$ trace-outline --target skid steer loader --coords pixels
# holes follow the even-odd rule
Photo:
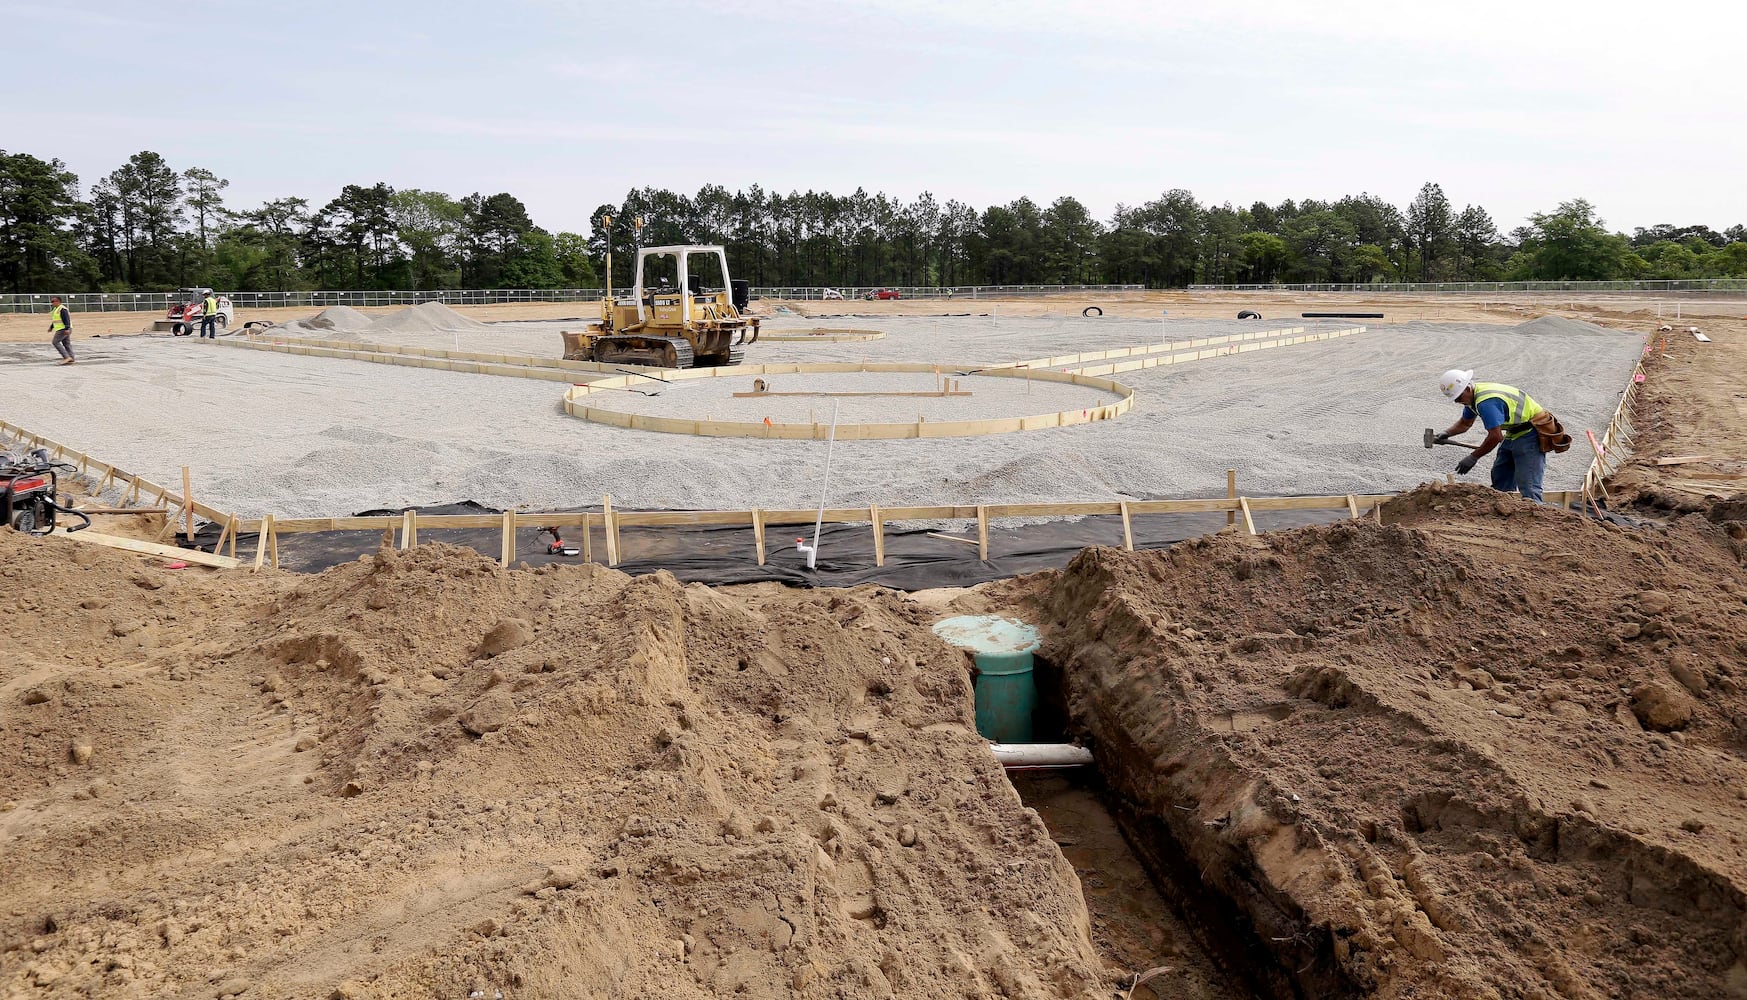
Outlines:
[[[564,359],[668,368],[708,367],[739,364],[743,359],[742,346],[757,341],[760,319],[743,315],[750,298],[749,282],[730,280],[725,252],[722,246],[681,245],[645,248],[638,251],[635,283],[628,296],[615,296],[609,286],[603,305],[603,318],[581,332],[563,331]],[[706,280],[719,268],[720,287],[707,287]]]

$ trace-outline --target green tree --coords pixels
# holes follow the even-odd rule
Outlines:
[[[1531,214],[1528,238],[1523,243],[1529,277],[1546,280],[1608,280],[1623,276],[1629,245],[1624,236],[1608,232],[1589,202],[1580,198],[1561,203],[1554,212]]]
[[[81,215],[77,178],[58,160],[45,161],[29,154],[7,154],[0,150],[0,279],[13,292],[36,292],[69,280],[87,287],[97,275],[94,262],[78,248],[71,224]]]
[[[1043,214],[1044,280],[1051,283],[1088,283],[1094,279],[1100,227],[1083,204],[1071,197],[1060,197]]]
[[[397,238],[409,254],[409,287],[424,290],[456,287],[460,281],[461,268],[459,259],[466,222],[466,213],[461,203],[441,192],[406,189],[394,192],[390,199],[390,213]]]
[[[1453,226],[1454,241],[1457,250],[1456,261],[1456,280],[1494,280],[1498,274],[1498,268],[1493,258],[1493,251],[1498,239],[1497,227],[1488,213],[1481,207],[1469,205],[1456,217]]]
[[[107,178],[109,193],[116,199],[125,261],[125,278],[134,287],[161,287],[174,282],[175,258],[172,240],[183,217],[181,178],[156,152],[143,151],[135,154]]]
[[[1418,263],[1413,276],[1419,281],[1434,281],[1443,279],[1442,263],[1454,240],[1454,214],[1450,203],[1438,184],[1427,182],[1407,209],[1407,232]]]
[[[574,288],[592,288],[599,286],[599,278],[591,260],[588,238],[573,232],[563,231],[553,237],[555,258],[565,287]]]
[[[209,170],[196,167],[183,171],[182,178],[186,185],[186,207],[195,214],[196,233],[201,248],[209,247],[209,222],[216,224],[224,214],[224,205],[221,193],[231,183]]]
[[[1242,259],[1246,282],[1271,283],[1277,281],[1290,256],[1288,246],[1284,239],[1271,233],[1253,231],[1244,234],[1240,239],[1243,248]]]

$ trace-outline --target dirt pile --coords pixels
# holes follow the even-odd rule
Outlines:
[[[504,996],[1106,997],[1075,875],[973,732],[968,684],[958,655],[934,640],[916,606],[887,591],[727,593],[593,567],[507,571],[469,551],[433,546],[381,553],[313,577],[149,570],[127,555],[0,532],[0,622],[11,639],[0,669],[0,833],[7,871],[0,893],[0,995],[324,997]]]
[[[1088,549],[1068,569],[1007,584],[1005,597],[1027,604],[1048,633],[1043,654],[1060,669],[1074,728],[1092,743],[1106,778],[1142,820],[1129,827],[1141,853],[1164,865],[1180,850],[1178,871],[1254,929],[1225,948],[1252,955],[1263,995],[1489,998],[1747,996],[1747,606],[1742,544],[1706,517],[1685,517],[1663,530],[1625,531],[1470,486],[1423,488],[1386,507],[1386,523],[1350,522],[1253,538],[1225,535],[1154,554]]]

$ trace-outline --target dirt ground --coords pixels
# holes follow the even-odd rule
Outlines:
[[[1115,793],[1160,826],[1129,828],[1142,854],[1182,852],[1210,894],[1233,902],[1275,948],[1259,987],[1275,995],[1486,998],[1747,996],[1747,577],[1747,503],[1721,504],[1654,530],[1625,530],[1473,487],[1432,485],[1385,507],[1384,523],[1350,522],[1259,537],[1220,536],[1153,553],[1087,550],[1065,571],[991,586],[986,599],[1023,605],[1047,630],[1044,653],[1060,665],[1076,735],[1090,742]]]
[[[899,595],[872,589],[838,593],[757,589],[731,594],[592,567],[507,572],[474,553],[437,546],[381,554],[314,576],[161,570],[122,553],[0,531],[1,620],[10,645],[0,671],[0,832],[8,870],[0,900],[0,996],[360,997],[573,996],[1105,996],[1075,873],[972,730],[967,673]]]

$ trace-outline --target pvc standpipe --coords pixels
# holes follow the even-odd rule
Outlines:
[[[999,763],[1006,767],[1066,767],[1091,766],[1094,762],[1092,752],[1087,748],[1071,744],[1011,744],[991,743],[990,748]]]

